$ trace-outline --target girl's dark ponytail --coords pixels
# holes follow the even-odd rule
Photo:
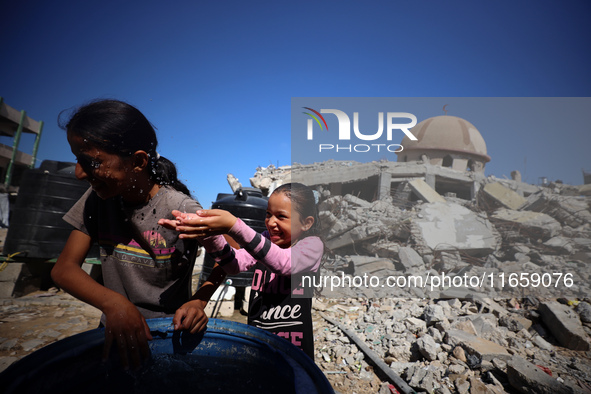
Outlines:
[[[152,166],[150,174],[152,179],[158,184],[163,186],[168,185],[179,191],[191,197],[191,194],[187,186],[178,179],[176,167],[174,163],[162,156],[157,156],[152,162],[151,160]]]
[[[158,155],[157,150],[158,143],[154,127],[138,109],[127,103],[117,100],[106,99],[93,101],[79,108],[67,119],[62,119],[63,110],[58,119],[58,124],[69,133],[80,137],[97,147],[107,152],[126,157],[139,150],[147,152],[150,156],[150,178],[160,185],[168,185],[185,194],[191,196],[189,189],[178,179],[176,167],[172,162]]]

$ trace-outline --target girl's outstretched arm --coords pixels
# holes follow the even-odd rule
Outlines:
[[[239,272],[249,268],[255,261],[259,261],[269,267],[272,271],[281,275],[290,275],[308,271],[318,271],[324,250],[324,245],[318,237],[307,237],[301,240],[291,248],[283,249],[249,227],[241,220],[226,211],[216,209],[214,210],[201,210],[194,214],[190,214],[173,211],[176,220],[159,219],[159,224],[183,232],[179,237],[188,238],[197,238],[205,246],[208,253],[214,252],[214,257],[217,263],[224,267],[229,274]],[[222,237],[210,237],[210,235],[227,234],[243,248],[237,251],[228,245]]]
[[[152,339],[147,323],[135,306],[126,298],[120,294],[103,286],[90,277],[81,267],[92,244],[92,240],[90,236],[78,230],[73,230],[51,273],[52,280],[58,286],[74,296],[101,310],[106,315],[105,342],[103,350],[103,358],[106,359],[114,341],[118,348],[122,366],[127,369],[130,365],[135,368],[140,366],[143,359],[147,359],[150,353],[147,341]]]
[[[256,260],[265,265],[273,272],[282,275],[291,275],[303,272],[317,271],[320,265],[324,251],[324,246],[320,238],[314,236],[302,238],[293,247],[284,249],[274,244],[267,238],[256,232],[241,220],[237,219],[235,223],[227,233],[243,248],[235,252],[246,252]],[[220,264],[227,259],[227,257],[220,256]]]
[[[173,209],[172,213],[177,220],[161,219],[157,223],[170,229],[175,229],[181,233],[178,237],[186,239],[192,239],[208,237],[214,235],[227,234],[235,223],[237,218],[229,212],[221,209],[215,209],[211,210],[200,210],[195,214],[181,212]]]

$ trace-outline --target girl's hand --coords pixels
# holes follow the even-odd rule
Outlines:
[[[177,330],[189,330],[192,335],[203,330],[206,328],[208,322],[208,318],[204,311],[205,307],[207,303],[200,300],[192,300],[182,305],[176,312],[173,319],[174,329]]]
[[[150,358],[150,351],[147,340],[152,340],[149,328],[144,318],[133,304],[127,300],[124,300],[114,303],[106,307],[103,311],[106,315],[105,340],[103,351],[103,361],[108,358],[111,348],[114,341],[117,347],[123,369],[128,369],[130,365],[135,369],[139,368],[144,360]]]
[[[177,220],[161,219],[157,222],[163,226],[181,232],[179,238],[184,238],[189,239],[200,238],[227,233],[236,222],[237,218],[227,211],[218,209],[211,210],[199,210],[195,214],[185,213],[175,210],[171,211]]]

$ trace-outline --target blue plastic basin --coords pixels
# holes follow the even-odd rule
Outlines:
[[[104,329],[97,329],[78,334],[47,346],[17,361],[0,374],[0,391],[7,393],[101,393],[105,394],[118,393],[173,393],[183,389],[193,393],[328,393],[334,392],[325,376],[307,355],[284,339],[260,329],[240,323],[224,320],[210,319],[205,333],[194,335],[184,332],[174,332],[171,328],[172,318],[147,320],[154,339],[149,342],[153,357],[139,371],[124,371],[119,367],[118,356],[114,351],[107,363],[101,363],[101,355],[104,342]]]

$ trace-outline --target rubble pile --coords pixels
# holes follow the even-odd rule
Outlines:
[[[410,209],[406,203],[401,208],[392,197],[370,202],[351,195],[331,196],[324,191],[324,198],[319,204],[319,213],[329,257],[324,267],[330,273],[342,271],[352,275],[374,274],[387,275],[421,275],[425,285],[408,289],[394,288],[360,289],[368,296],[400,296],[404,295],[437,297],[437,292],[443,288],[442,273],[448,279],[459,275],[474,279],[470,286],[464,279],[463,287],[485,294],[489,297],[523,297],[529,295],[547,298],[561,296],[575,299],[588,295],[590,290],[591,267],[587,263],[591,255],[591,213],[589,209],[589,197],[562,195],[545,189],[517,201],[520,207],[515,209],[515,196],[520,197],[497,181],[483,187],[475,200],[471,201],[449,198],[444,201],[428,202],[416,201]],[[359,296],[358,289],[343,289],[345,296]],[[516,195],[507,197],[507,191]]]
[[[252,186],[261,190],[266,196],[271,191],[282,184],[285,180],[290,178],[291,174],[290,166],[277,167],[271,164],[267,167],[258,167],[254,176],[249,179]]]
[[[482,180],[471,200],[456,197],[453,193],[439,194],[420,178],[402,181],[390,195],[370,201],[358,197],[369,193],[337,193],[350,187],[313,186],[320,196],[318,207],[327,253],[320,275],[321,296],[315,302],[316,361],[326,373],[334,387],[341,392],[396,392],[391,382],[357,345],[360,340],[405,381],[411,391],[437,393],[565,393],[591,392],[591,361],[589,357],[591,326],[591,280],[591,198],[584,188],[557,183],[535,186],[491,177]],[[272,170],[275,182],[281,182],[281,176]],[[331,168],[342,163],[318,163]],[[356,341],[343,332],[355,332]]]
[[[586,393],[591,389],[591,363],[585,352],[565,350],[564,345],[570,342],[588,350],[587,334],[591,331],[591,326],[580,322],[560,331],[553,324],[569,320],[568,316],[579,319],[577,310],[589,310],[591,306],[587,301],[581,301],[576,309],[553,301],[537,304],[527,303],[523,306],[516,299],[506,300],[505,307],[491,299],[467,298],[442,298],[437,300],[388,298],[368,300],[364,298],[332,299],[319,299],[314,302],[315,312],[336,320],[351,331],[388,365],[389,369],[400,376],[412,390],[418,392],[439,393]],[[323,319],[315,319],[316,361],[338,392],[369,392],[390,393],[390,382],[356,345],[354,340],[333,324]],[[395,384],[399,392],[405,392]]]

